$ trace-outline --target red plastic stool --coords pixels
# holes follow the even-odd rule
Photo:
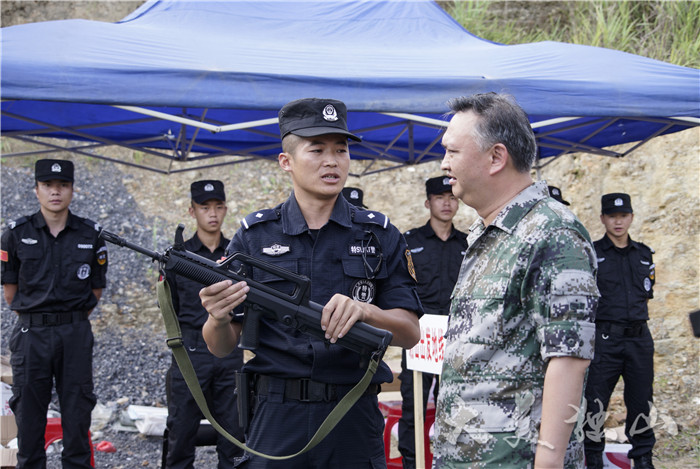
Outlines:
[[[380,400],[379,405],[380,410],[386,419],[384,434],[385,455],[387,464],[387,469],[403,469],[402,456],[395,457],[391,457],[391,436],[393,427],[397,425],[402,414],[401,401],[389,401],[381,402]],[[424,423],[424,435],[425,467],[429,469],[432,465],[432,454],[430,446],[430,442],[429,433],[435,419],[435,409],[434,404],[430,402],[426,411],[426,415]]]
[[[63,439],[63,432],[61,424],[61,418],[48,418],[47,421],[45,436],[45,449],[47,449],[50,444],[58,440]],[[95,465],[94,454],[94,450],[91,438],[90,432],[88,430],[88,438],[90,442],[91,456],[91,465],[94,469]]]

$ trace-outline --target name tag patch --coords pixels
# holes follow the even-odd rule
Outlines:
[[[349,245],[349,254],[356,256],[367,255],[376,256],[378,251],[376,246],[371,245],[367,246],[364,246],[360,244],[355,245]]]
[[[91,244],[78,244],[77,247],[79,249],[93,249],[93,245]]]

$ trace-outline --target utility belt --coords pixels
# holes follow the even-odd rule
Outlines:
[[[19,321],[22,326],[57,326],[87,320],[89,315],[89,311],[76,311],[72,312],[61,312],[39,313],[19,313]]]
[[[257,395],[267,395],[279,392],[284,394],[285,399],[306,402],[325,402],[336,401],[340,399],[352,389],[355,385],[343,385],[324,383],[303,378],[289,379],[278,378],[265,375],[256,375],[256,384],[255,386]],[[364,393],[366,395],[377,395],[380,391],[380,386],[377,384],[369,384]]]
[[[648,330],[647,321],[639,321],[630,323],[626,325],[605,321],[596,321],[596,328],[603,334],[610,336],[639,337],[645,333]]]

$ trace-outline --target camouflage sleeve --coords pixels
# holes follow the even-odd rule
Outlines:
[[[542,259],[539,277],[535,289],[537,293],[534,303],[536,310],[535,316],[538,323],[537,331],[541,357],[545,360],[552,357],[567,356],[592,360],[594,351],[595,330],[594,319],[599,295],[595,278],[597,268],[595,254],[591,243],[575,229],[560,229],[552,232],[540,245]]]

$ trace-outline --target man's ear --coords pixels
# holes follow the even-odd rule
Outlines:
[[[194,209],[191,203],[189,209],[188,207],[188,212],[192,218],[195,218]]]
[[[283,170],[287,172],[291,171],[291,156],[290,154],[285,152],[281,152],[278,156],[278,162],[280,166]]]
[[[504,169],[507,165],[510,158],[507,148],[501,143],[496,143],[491,149],[491,161],[490,174],[493,175],[498,173]]]
[[[426,199],[424,203],[425,208],[430,208],[430,200],[428,199]]]

